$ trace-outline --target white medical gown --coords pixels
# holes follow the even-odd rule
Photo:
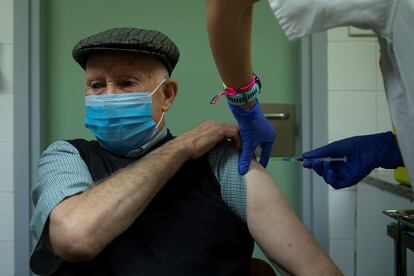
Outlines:
[[[356,27],[373,30],[377,34],[381,48],[381,55],[384,59],[383,74],[384,84],[393,124],[396,129],[399,146],[412,183],[414,183],[414,52],[414,0],[268,0],[276,18],[287,36],[291,40],[299,39],[313,33],[336,27],[352,25]]]

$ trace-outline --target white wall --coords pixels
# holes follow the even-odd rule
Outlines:
[[[348,27],[343,27],[328,31],[328,133],[330,142],[355,135],[367,134],[391,130],[391,126],[382,79],[378,64],[379,58],[379,47],[376,37],[364,36],[350,36]],[[355,225],[356,221],[355,212],[356,191],[354,187],[339,191],[329,188],[329,225],[330,255],[346,276],[355,274]]]
[[[0,274],[3,276],[10,276],[14,274],[14,216],[13,171],[13,0],[1,0],[0,3]]]
[[[373,275],[394,275],[394,240],[386,234],[388,224],[396,221],[381,213],[385,210],[394,209],[412,209],[414,205],[409,199],[387,192],[363,182],[357,186],[357,194],[356,198],[357,206],[357,221],[356,240],[358,241],[356,245],[357,253],[356,276]],[[414,251],[407,249],[407,275],[414,275]]]

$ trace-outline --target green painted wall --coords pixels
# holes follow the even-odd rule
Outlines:
[[[84,72],[74,61],[71,56],[72,47],[79,39],[111,27],[127,26],[154,29],[164,32],[177,44],[181,52],[181,57],[173,76],[179,83],[179,93],[173,108],[166,116],[167,124],[174,134],[178,135],[204,120],[209,119],[233,122],[233,118],[227,109],[224,99],[214,106],[209,106],[209,101],[222,87],[209,47],[204,14],[204,1],[174,0],[176,1],[146,0],[137,1],[133,0],[46,0],[46,100],[45,107],[46,129],[44,145],[60,139],[81,138],[93,138],[83,126],[84,114]],[[270,10],[266,1],[261,1],[255,5],[254,18],[253,48],[254,70],[260,77],[264,85],[263,91],[260,97],[263,103],[298,103],[298,48],[296,44],[289,43],[280,29]],[[295,210],[299,208],[299,168],[296,164],[286,163],[276,160],[271,160],[268,170],[286,194]]]

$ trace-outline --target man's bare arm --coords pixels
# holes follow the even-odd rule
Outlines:
[[[317,243],[301,221],[296,216],[282,192],[263,168],[256,162],[252,162],[250,170],[246,175],[247,189],[247,217],[249,230],[257,243],[268,257],[270,259],[277,264],[284,270],[293,275],[343,275],[340,271]]]
[[[187,160],[198,158],[225,138],[231,138],[240,146],[237,126],[207,121],[160,147],[126,168],[121,170],[92,188],[80,194],[65,199],[52,210],[50,217],[48,243],[52,252],[68,261],[83,261],[92,259],[108,245],[111,241],[128,228],[143,211],[156,194]]]

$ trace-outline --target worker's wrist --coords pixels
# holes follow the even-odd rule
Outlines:
[[[255,99],[247,104],[246,104],[242,107],[246,109],[251,109],[255,106],[257,101],[256,98]]]
[[[212,99],[211,104],[215,104],[221,96],[226,96],[228,102],[234,105],[241,106],[249,108],[249,106],[254,106],[255,101],[261,90],[261,82],[259,78],[254,74],[253,74],[252,78],[249,83],[243,86],[238,88],[228,87],[223,83],[225,90],[220,93]]]

